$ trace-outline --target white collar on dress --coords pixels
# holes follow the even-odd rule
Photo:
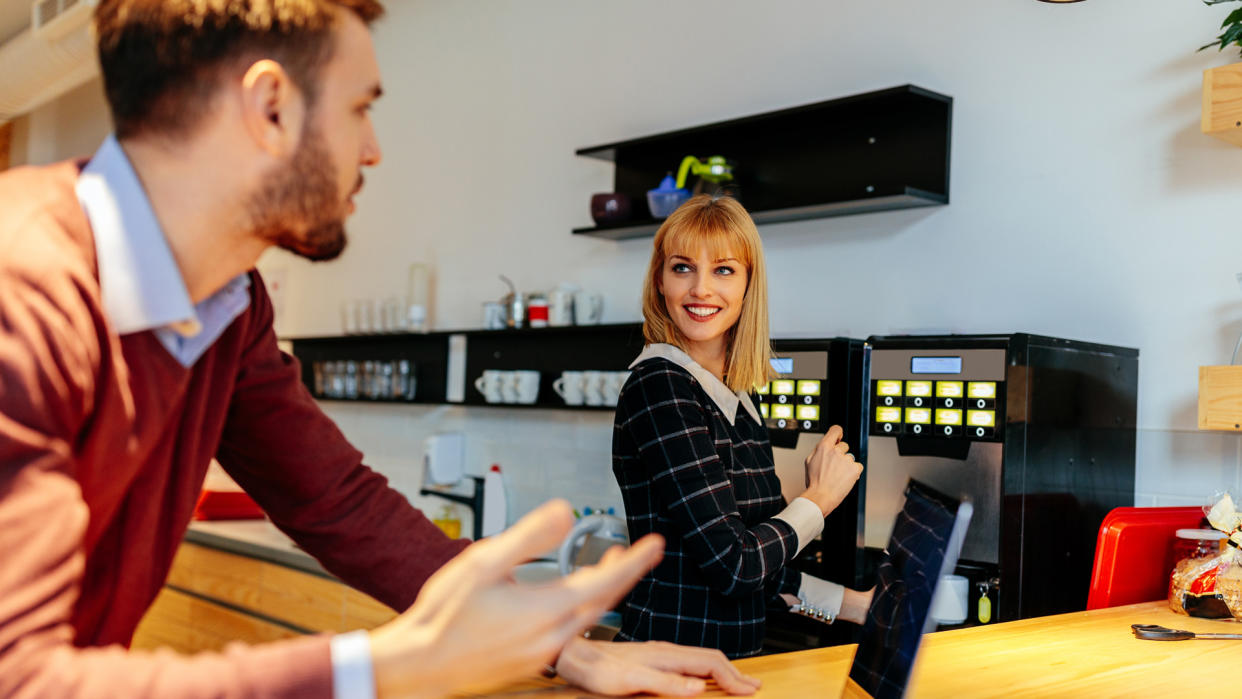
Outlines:
[[[630,364],[629,369],[648,359],[655,358],[665,359],[683,368],[697,380],[707,394],[721,410],[731,425],[735,424],[738,405],[741,404],[758,424],[764,424],[747,393],[741,391],[733,392],[717,377],[698,363],[679,347],[665,343],[648,344],[637,358]]]

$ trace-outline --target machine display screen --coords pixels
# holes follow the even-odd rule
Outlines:
[[[962,358],[950,356],[922,357],[911,357],[911,373],[916,374],[960,374],[962,370]]]
[[[773,358],[769,360],[775,371],[780,374],[789,374],[794,371],[793,362],[793,358]]]

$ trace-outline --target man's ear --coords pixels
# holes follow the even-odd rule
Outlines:
[[[305,101],[302,94],[283,67],[278,62],[268,59],[255,61],[246,71],[241,82],[242,117],[247,132],[258,147],[275,157],[285,157],[296,150],[306,116]]]

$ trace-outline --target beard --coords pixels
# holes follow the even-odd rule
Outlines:
[[[259,238],[313,262],[335,259],[344,250],[347,240],[343,217],[343,209],[337,184],[337,172],[320,133],[316,128],[308,127],[297,150],[288,165],[277,168],[262,188],[251,197],[248,208],[253,230]],[[360,174],[354,192],[361,188],[362,178]]]

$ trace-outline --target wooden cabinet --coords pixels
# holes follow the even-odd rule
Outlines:
[[[393,611],[372,598],[336,580],[267,561],[184,542],[175,559],[166,585],[136,631],[133,648],[151,648],[166,646],[182,652],[217,650],[230,642],[260,643],[312,633],[374,628],[396,616]]]
[[[1236,145],[1242,146],[1242,62],[1204,70],[1202,96],[1201,131]]]
[[[1205,430],[1214,430],[1237,431],[1242,430],[1242,366],[1223,365],[1225,366],[1200,366],[1199,371],[1198,408],[1198,428]]]

